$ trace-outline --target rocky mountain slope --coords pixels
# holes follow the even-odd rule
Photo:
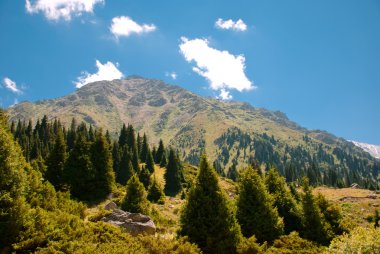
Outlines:
[[[260,162],[276,164],[284,174],[286,165],[291,165],[302,171],[316,163],[321,170],[326,170],[332,168],[342,176],[348,172],[355,172],[364,177],[368,176],[373,177],[373,166],[377,164],[377,160],[352,143],[322,131],[313,131],[303,128],[291,121],[281,112],[274,112],[259,108],[255,108],[246,103],[231,101],[221,101],[216,99],[201,97],[177,86],[168,85],[158,80],[145,79],[141,77],[133,76],[124,80],[102,81],[89,84],[66,96],[52,100],[47,100],[34,103],[24,102],[10,108],[8,112],[11,120],[27,120],[31,117],[34,122],[45,115],[52,119],[58,117],[64,124],[69,125],[73,117],[80,121],[84,121],[95,126],[110,130],[115,136],[123,123],[130,123],[141,133],[145,132],[149,138],[149,142],[157,144],[161,137],[165,143],[177,148],[181,153],[182,158],[197,165],[201,152],[206,151],[216,168],[227,170],[229,168],[246,164],[255,159]]]

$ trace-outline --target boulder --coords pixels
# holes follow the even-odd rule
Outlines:
[[[102,221],[115,225],[125,228],[131,235],[135,236],[139,234],[149,234],[153,235],[157,231],[154,223],[149,216],[144,215],[139,213],[131,213],[118,209],[116,204],[113,201],[105,205],[105,209],[112,211],[112,213],[102,218]]]

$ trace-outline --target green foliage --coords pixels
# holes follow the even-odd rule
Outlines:
[[[62,190],[64,185],[64,171],[65,163],[67,158],[66,145],[63,132],[61,128],[59,128],[56,136],[53,149],[49,155],[46,162],[47,170],[45,176],[48,181],[58,190]]]
[[[307,240],[301,238],[297,232],[293,232],[288,235],[281,236],[280,238],[275,240],[273,244],[265,253],[272,254],[317,254],[322,253],[324,249],[318,246],[314,243]]]
[[[7,120],[4,112],[0,109],[0,246],[4,247],[15,241],[20,231],[22,231],[26,225],[28,206],[25,201],[24,195],[27,190],[27,177],[25,173],[25,170],[28,166],[22,154],[21,148],[19,146],[14,140],[7,126]]]
[[[266,176],[265,181],[267,189],[274,199],[274,205],[278,210],[279,215],[283,218],[284,222],[284,230],[286,234],[289,234],[290,232],[300,230],[302,225],[302,218],[301,210],[296,201],[293,197],[289,189],[286,185],[285,180],[274,167],[268,171]]]
[[[122,200],[121,208],[126,211],[134,213],[138,213],[147,214],[149,213],[149,205],[147,199],[147,194],[143,185],[139,180],[136,174],[134,174],[129,180],[127,183],[126,188],[126,194],[123,201]]]
[[[238,246],[237,251],[238,254],[254,254],[263,253],[263,249],[257,242],[255,236],[251,236],[250,238],[246,238],[244,237]]]
[[[147,167],[142,166],[142,167],[141,171],[140,171],[138,176],[141,183],[144,185],[145,189],[148,189],[150,184],[151,173],[145,168]]]
[[[340,253],[361,253],[365,254],[380,253],[380,228],[373,228],[357,227],[347,234],[344,234],[334,239],[333,240],[330,245],[327,253],[337,254]]]
[[[123,185],[126,185],[127,182],[134,173],[135,173],[133,167],[131,158],[132,160],[132,155],[130,151],[127,146],[124,146],[122,149],[122,154],[119,166],[119,170],[116,173],[116,182],[117,182]]]
[[[201,159],[199,171],[195,184],[190,190],[185,204],[180,217],[180,226],[179,235],[188,237],[191,242],[198,244],[204,253],[235,253],[241,238],[240,228],[236,220],[234,212],[224,192],[220,187],[218,183],[218,178],[215,170],[210,167],[205,154]]]
[[[183,178],[183,168],[178,157],[173,149],[170,149],[168,161],[166,168],[166,171],[164,175],[165,181],[165,194],[170,196],[174,196],[180,192],[182,188],[181,182]]]
[[[165,157],[165,149],[162,139],[160,139],[158,148],[155,155],[155,162],[156,164],[160,164],[163,158],[164,155]]]
[[[141,162],[146,162],[148,152],[149,148],[147,137],[145,133],[144,133],[142,142],[141,146],[141,150],[140,157]]]
[[[164,194],[162,186],[160,185],[156,179],[155,177],[148,191],[148,195],[147,197],[149,201],[160,204],[164,204],[165,200],[165,194]]]
[[[145,161],[146,162],[146,166],[147,170],[149,170],[150,173],[153,173],[154,171],[154,161],[151,150],[148,147]]]
[[[274,201],[273,199],[266,189],[261,176],[259,176],[258,172],[250,167],[249,167],[241,174],[238,184],[239,195],[237,199],[237,218],[241,226],[242,232],[245,237],[250,237],[254,234],[259,242],[272,241],[283,234],[284,226],[283,221],[279,216],[277,210],[273,205]]]

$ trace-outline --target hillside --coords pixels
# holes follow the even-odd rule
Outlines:
[[[199,96],[177,86],[168,85],[160,81],[133,76],[124,80],[102,81],[89,84],[66,96],[52,100],[47,100],[34,103],[23,102],[7,110],[11,121],[23,120],[28,121],[31,117],[33,122],[47,114],[51,119],[58,118],[66,125],[70,125],[72,118],[109,130],[115,138],[122,123],[130,123],[141,133],[145,132],[148,136],[150,144],[157,144],[160,138],[180,151],[183,159],[193,164],[198,164],[200,153],[206,151],[217,170],[226,172],[229,168],[235,166],[239,167],[256,160],[261,163],[269,163],[277,165],[283,174],[290,178],[304,174],[313,165],[317,165],[321,178],[330,179],[332,185],[337,185],[336,178],[341,179],[349,178],[348,185],[352,181],[357,182],[364,178],[375,179],[379,168],[378,161],[352,143],[322,131],[312,131],[301,127],[288,119],[284,113],[253,107],[246,103],[231,101],[223,101]]]
[[[357,146],[361,148],[365,151],[372,155],[374,157],[380,159],[380,146],[378,146],[370,144],[360,142],[352,141],[350,142],[354,143]]]

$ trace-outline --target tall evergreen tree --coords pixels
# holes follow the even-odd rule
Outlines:
[[[140,157],[141,162],[146,162],[147,155],[149,148],[147,137],[145,133],[144,133],[142,142],[141,146],[141,150]]]
[[[65,141],[63,132],[60,127],[57,131],[53,149],[49,155],[47,159],[46,164],[47,168],[45,176],[48,181],[58,190],[62,190],[65,183],[64,180],[64,170],[67,157],[67,151],[66,153],[67,147]]]
[[[151,185],[150,186],[148,192],[148,197],[147,195],[148,200],[155,203],[164,204],[165,200],[165,194],[164,194],[162,186],[159,184],[155,177],[154,178]]]
[[[127,128],[125,124],[123,124],[122,129],[121,128],[119,136],[119,140],[118,142],[120,147],[122,147],[126,145],[127,143],[127,136],[128,136],[127,132]]]
[[[160,163],[160,167],[166,167],[167,165],[167,161],[165,152],[162,156]]]
[[[147,200],[147,194],[145,189],[143,185],[139,180],[136,174],[135,173],[128,181],[126,187],[126,194],[122,202],[121,207],[124,211],[126,211],[134,213],[140,213],[147,214],[149,211],[149,204]]]
[[[134,129],[132,125],[128,125],[126,132],[126,144],[130,147],[128,148],[135,149],[137,145],[135,134],[135,133]]]
[[[156,164],[160,164],[163,156],[165,152],[165,149],[162,139],[160,139],[159,144],[155,157],[155,162]]]
[[[151,172],[149,173],[153,173],[154,171],[154,163],[153,156],[149,148],[148,148],[146,156],[146,168]]]
[[[277,209],[273,205],[273,199],[266,189],[261,176],[259,176],[258,172],[250,167],[249,167],[241,174],[238,185],[239,195],[237,199],[237,218],[241,226],[242,232],[245,237],[250,237],[254,234],[259,242],[272,241],[283,234],[283,229],[284,227],[282,219],[279,217]]]
[[[220,187],[218,183],[218,178],[215,170],[210,167],[205,154],[201,159],[199,171],[196,180],[195,184],[190,190],[185,204],[180,217],[180,226],[179,235],[188,237],[190,241],[195,243],[201,248],[204,253],[235,253],[238,244],[241,238],[241,234],[239,226],[236,220],[234,212],[224,192]]]
[[[180,192],[182,188],[181,183],[183,176],[183,169],[179,159],[174,150],[171,147],[169,154],[168,162],[166,168],[165,175],[164,173],[165,183],[165,194],[170,196],[174,196]]]
[[[25,170],[27,166],[25,159],[22,155],[22,152],[20,147],[13,139],[12,135],[8,129],[7,122],[7,118],[4,113],[0,108],[0,245],[0,249],[10,245],[24,228],[28,214],[28,207],[25,201],[24,194],[26,190],[26,175]]]
[[[124,146],[123,149],[120,163],[119,167],[120,167],[118,172],[116,176],[116,181],[119,183],[123,185],[126,185],[127,182],[134,173],[133,167],[131,159],[132,156],[130,151],[127,146]]]
[[[114,174],[115,172],[117,182],[119,182],[117,178],[120,173],[119,170],[120,172],[121,154],[121,150],[117,141],[114,141],[113,145],[112,146],[112,150],[113,166]]]
[[[302,219],[301,210],[296,201],[292,195],[289,189],[286,185],[285,179],[280,175],[277,169],[273,168],[268,171],[266,176],[265,181],[267,188],[269,192],[274,198],[274,205],[278,210],[279,214],[284,220],[285,227],[284,228],[286,235],[293,231],[300,231],[302,224],[301,217]]]
[[[101,130],[96,133],[95,141],[92,146],[91,153],[91,158],[94,169],[95,176],[94,183],[96,190],[94,194],[94,198],[98,199],[99,198],[103,199],[109,194],[111,193],[115,182],[115,178],[114,174],[113,169],[112,155],[110,150],[109,145],[106,139],[103,135]]]
[[[150,185],[150,182],[151,174],[146,168],[145,166],[142,166],[142,168],[139,173],[138,176],[140,181],[144,186],[147,191]]]

